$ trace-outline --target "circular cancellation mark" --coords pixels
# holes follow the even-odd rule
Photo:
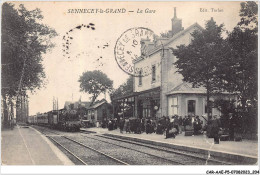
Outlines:
[[[147,28],[141,27],[137,27],[135,28],[131,28],[125,31],[117,40],[114,50],[115,59],[118,65],[122,70],[128,74],[136,77],[139,76],[146,76],[150,74],[151,72],[151,66],[147,65],[142,66],[144,67],[136,66],[135,67],[135,63],[148,57],[148,50],[149,44],[153,43],[154,37],[155,36],[153,31]]]

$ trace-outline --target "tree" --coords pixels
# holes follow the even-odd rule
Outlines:
[[[258,21],[258,6],[256,2],[254,1],[249,1],[245,2],[242,2],[241,4],[240,15],[241,19],[239,23],[237,24],[242,28],[250,28],[257,31]]]
[[[30,90],[32,91],[36,88],[40,88],[42,84],[43,80],[45,76],[43,69],[42,62],[42,54],[47,52],[49,50],[54,46],[50,41],[51,38],[57,35],[55,31],[47,26],[40,23],[43,18],[39,9],[29,11],[22,5],[19,6],[19,9],[15,9],[13,4],[8,3],[4,3],[2,9],[3,9],[2,16],[2,85],[2,92],[11,96],[15,96],[22,88],[23,91]]]
[[[236,100],[232,99],[231,100],[227,100],[219,98],[218,98],[214,100],[214,107],[218,109],[221,113],[222,115],[220,117],[221,122],[222,126],[222,128],[228,129],[230,126],[229,127],[230,120],[229,122],[230,118],[229,114],[231,114],[229,113],[235,114],[236,110],[235,109]]]
[[[213,92],[217,90],[215,87],[217,75],[216,72],[216,68],[219,63],[219,57],[222,52],[222,45],[224,41],[221,35],[223,30],[223,24],[217,25],[215,21],[211,17],[211,20],[207,21],[205,29],[201,31],[196,30],[191,34],[193,39],[189,45],[181,45],[176,48],[178,49],[173,49],[173,54],[179,59],[175,63],[177,69],[179,73],[183,75],[183,80],[187,82],[192,83],[194,87],[202,86],[206,88],[207,92],[207,104],[210,104],[209,100],[210,96]],[[210,116],[209,111],[210,105],[207,105],[208,116]]]
[[[257,27],[258,24],[257,19],[257,5],[255,1],[249,2],[242,2],[240,12],[241,20],[231,33],[229,33],[227,40],[227,46],[229,49],[229,53],[222,57],[223,66],[226,70],[226,74],[222,77],[225,83],[225,86],[228,91],[238,92],[242,105],[245,105],[248,100],[252,102],[257,101],[257,84],[258,56],[258,48],[257,44],[258,40]]]
[[[257,74],[258,66],[257,68],[258,63],[257,56],[257,34],[251,30],[247,29],[243,32],[240,28],[236,27],[229,35],[226,41],[227,43],[226,45],[229,50],[227,54],[222,56],[221,60],[222,64],[221,68],[219,68],[219,73],[223,89],[224,89],[230,92],[236,92],[238,95],[241,102],[242,106],[245,106],[247,101],[249,100],[253,102],[257,100]]]
[[[133,76],[129,76],[129,77],[126,82],[121,85],[116,89],[114,89],[110,95],[111,99],[111,100],[118,97],[129,94],[133,92]]]
[[[92,95],[92,100],[91,104],[93,104],[98,96],[102,93],[104,93],[107,91],[111,91],[113,87],[113,81],[107,77],[107,75],[102,72],[98,70],[94,70],[96,71],[88,71],[83,73],[82,76],[81,75],[79,79],[80,85],[80,91],[82,91]]]
[[[233,92],[237,93],[239,101],[241,105],[241,116],[244,118],[243,121],[248,120],[252,121],[253,123],[257,121],[257,109],[258,79],[258,45],[257,47],[258,39],[258,24],[257,20],[258,16],[258,8],[256,2],[252,1],[247,2],[242,2],[240,12],[241,20],[233,30],[233,31],[229,33],[225,43],[225,48],[227,48],[223,53],[220,61],[222,66],[218,68],[220,82],[223,89],[229,92]],[[254,116],[256,119],[253,119]],[[247,127],[248,130],[250,127]]]
[[[12,103],[13,99],[19,95],[26,95],[28,90],[32,92],[37,88],[39,88],[43,85],[43,81],[45,77],[44,69],[42,65],[42,55],[51,49],[54,45],[52,44],[50,39],[57,35],[55,31],[46,25],[42,24],[41,21],[43,18],[39,9],[29,11],[21,4],[18,9],[15,9],[14,4],[6,2],[2,4],[2,33],[1,48],[2,50],[1,55],[2,59],[1,68],[2,77],[1,81],[2,85],[1,92],[2,97],[6,104],[7,99]]]

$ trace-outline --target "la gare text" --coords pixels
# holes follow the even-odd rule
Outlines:
[[[156,11],[157,10],[149,9],[150,8],[142,9],[132,10],[130,9],[128,10],[124,8],[116,9],[111,8],[103,9],[97,9],[91,8],[93,9],[89,9],[85,8],[87,9],[69,9],[68,8],[67,13],[73,14],[74,13],[122,13],[120,14],[129,13],[155,13]]]

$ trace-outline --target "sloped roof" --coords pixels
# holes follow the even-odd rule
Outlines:
[[[148,54],[150,55],[157,52],[158,51],[164,47],[168,45],[183,35],[193,28],[196,27],[197,27],[201,30],[203,30],[203,29],[198,23],[194,23],[194,24],[190,26],[184,30],[181,31],[177,33],[170,38],[166,41],[163,43],[163,47],[162,45],[159,45],[159,47],[157,47],[153,50],[151,50]]]
[[[198,88],[193,87],[191,83],[184,82],[180,84],[168,92],[167,95],[177,94],[182,93],[194,93],[198,94],[198,93],[202,94],[206,93],[206,88],[202,87],[198,87]]]
[[[167,40],[165,39],[167,38],[159,38],[160,41],[162,39],[166,41],[163,41],[163,47],[161,44],[156,47],[155,47],[151,50],[148,51],[148,55],[151,55],[158,52],[159,51],[164,48],[165,49],[166,49],[165,47],[167,46],[171,43],[177,39],[182,36],[190,30],[195,27],[199,28],[200,30],[204,30],[203,29],[198,23],[194,23],[194,24],[190,26],[184,30],[181,31],[177,33]],[[139,57],[139,59],[138,59],[133,63],[136,63],[144,59],[143,57]]]
[[[177,33],[164,44],[165,46],[169,44],[181,36],[188,31],[195,27],[197,27],[201,30],[203,30],[203,29],[197,22],[195,23],[184,30],[181,31]]]
[[[104,99],[101,100],[96,102],[87,109],[94,109],[108,102]]]

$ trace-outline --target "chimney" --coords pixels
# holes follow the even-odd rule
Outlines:
[[[177,17],[176,12],[176,7],[174,7],[174,19],[178,18]]]
[[[174,9],[174,17],[170,20],[172,20],[172,25],[171,36],[172,36],[181,31],[185,28],[182,27],[182,19],[178,19],[177,16],[177,11],[175,6]]]

